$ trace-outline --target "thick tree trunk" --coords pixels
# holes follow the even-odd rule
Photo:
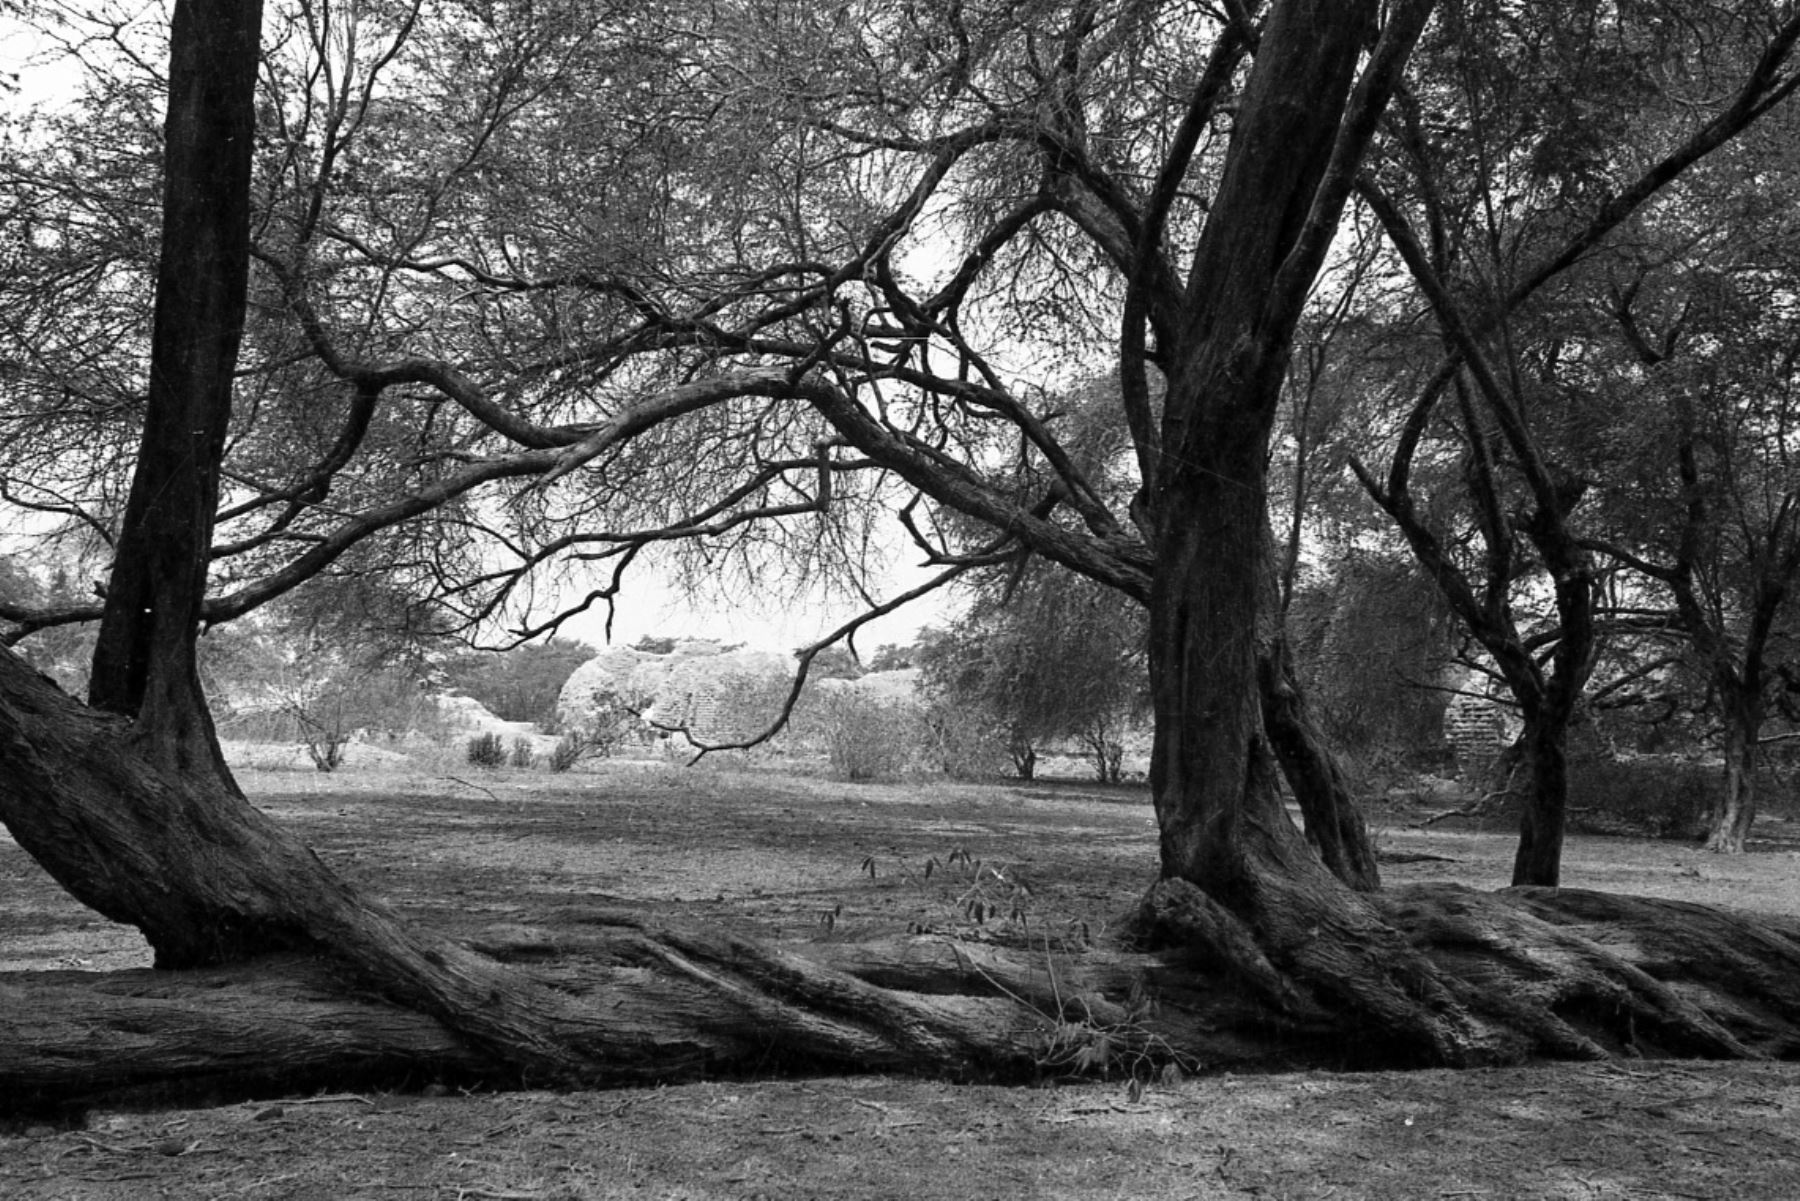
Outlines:
[[[144,432],[119,537],[93,664],[90,698],[95,707],[136,718],[128,734],[175,769],[204,772],[229,782],[198,676],[195,647],[219,488],[219,466],[230,418],[232,382],[245,313],[251,169],[261,6],[259,0],[178,0],[172,18],[169,110],[166,122],[163,236],[153,324],[149,389]]]
[[[138,926],[157,950],[159,967],[193,967],[276,949],[325,953],[347,965],[359,988],[436,1018],[517,1078],[544,1082],[655,1077],[743,1055],[742,1033],[712,1031],[690,1011],[694,993],[717,993],[753,1015],[759,1047],[848,1065],[866,1061],[945,1072],[985,1063],[992,1034],[961,1014],[930,1002],[893,998],[790,962],[784,954],[728,940],[651,942],[624,935],[616,954],[635,968],[581,994],[404,923],[382,905],[360,896],[267,817],[205,773],[174,772],[127,737],[125,720],[83,708],[8,652],[0,651],[0,818],[23,847],[76,897],[112,919]],[[646,966],[668,977],[659,984],[641,979]]]
[[[1159,822],[1163,876],[1185,879],[1209,890],[1228,887],[1245,869],[1241,844],[1248,839],[1271,841],[1289,855],[1288,839],[1305,851],[1275,791],[1275,759],[1263,724],[1255,621],[1267,564],[1259,430],[1225,431],[1202,443],[1211,451],[1180,492],[1166,491],[1158,510],[1162,536],[1152,597],[1149,658],[1155,725],[1150,777]],[[1249,445],[1237,454],[1223,442],[1232,433]]]
[[[1520,819],[1520,837],[1515,857],[1512,883],[1516,886],[1558,887],[1568,799],[1567,720],[1540,706],[1526,713],[1524,728],[1519,741],[1521,760],[1518,773],[1526,781]]]
[[[1761,726],[1760,697],[1725,696],[1726,724],[1724,754],[1724,788],[1710,815],[1706,847],[1714,853],[1742,854],[1756,814],[1755,782],[1758,742]]]

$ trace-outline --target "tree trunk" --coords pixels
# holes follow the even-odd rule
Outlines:
[[[1035,748],[1029,740],[1015,733],[1009,738],[1008,749],[1009,757],[1014,765],[1016,777],[1021,780],[1029,781],[1034,779],[1037,756]]]
[[[751,1057],[742,1032],[721,1032],[694,1017],[693,995],[712,994],[752,1015],[755,1044],[765,1056],[772,1044],[801,1059],[944,1072],[985,1064],[995,1035],[956,1010],[881,994],[790,962],[785,953],[703,935],[654,943],[625,935],[615,953],[632,967],[580,994],[400,921],[386,906],[359,895],[278,825],[207,773],[176,772],[127,737],[124,719],[83,708],[10,653],[0,649],[0,816],[22,847],[77,898],[114,920],[138,926],[157,951],[158,968],[191,967],[273,951],[324,952],[348,966],[358,988],[437,1019],[514,1078],[543,1082],[647,1079]],[[665,973],[661,984],[643,979],[646,965]]]
[[[1381,887],[1378,861],[1361,812],[1347,778],[1311,714],[1297,680],[1285,631],[1278,629],[1264,641],[1259,657],[1263,719],[1284,775],[1303,814],[1306,839],[1330,871],[1352,889],[1375,892]]]
[[[1409,1060],[1343,1009],[1279,1012],[1252,983],[1179,952],[1161,954],[1089,948],[1075,954],[913,935],[767,949],[719,934],[653,926],[617,913],[583,913],[555,930],[497,929],[477,944],[496,959],[525,962],[587,1009],[551,1031],[573,1045],[605,1020],[621,1048],[637,1037],[663,1053],[593,1063],[580,1079],[589,1084],[684,1080],[721,1072],[906,1071],[1012,1080],[1081,1074],[1149,1075],[1168,1063],[1211,1068],[1380,1066]],[[1486,1006],[1487,1052],[1493,1059],[1663,1054],[1794,1057],[1800,1048],[1800,920],[1738,914],[1685,903],[1553,889],[1481,895],[1449,884],[1402,888],[1380,899],[1381,914],[1460,991]],[[29,1114],[150,1095],[163,1104],[209,1095],[267,1095],[436,1081],[507,1086],[520,1080],[517,1066],[483,1051],[436,1019],[379,1001],[328,959],[292,954],[195,972],[35,972],[0,975],[0,1115]]]
[[[1744,696],[1740,688],[1723,697],[1726,710],[1724,758],[1724,789],[1710,816],[1706,848],[1717,853],[1742,854],[1756,814],[1755,779],[1757,764],[1757,749],[1761,725],[1760,696]]]
[[[1166,489],[1158,509],[1162,535],[1151,605],[1149,660],[1155,723],[1150,777],[1160,828],[1162,873],[1212,890],[1229,889],[1246,868],[1242,842],[1268,842],[1282,859],[1305,850],[1276,793],[1274,755],[1263,725],[1255,624],[1267,565],[1260,430],[1246,431],[1221,430],[1215,438],[1194,440],[1207,449],[1179,492]],[[1234,449],[1225,442],[1234,433],[1242,446]]]
[[[1513,886],[1557,887],[1560,882],[1560,868],[1568,801],[1567,722],[1543,705],[1527,711],[1519,743],[1521,759],[1518,770],[1527,782],[1521,811],[1520,838],[1514,859]]]
[[[230,418],[232,381],[245,314],[251,169],[261,10],[260,0],[178,0],[172,18],[169,110],[166,122],[163,236],[153,321],[148,401],[143,436],[119,537],[93,664],[89,698],[96,707],[136,718],[128,734],[174,769],[202,772],[230,782],[198,677],[195,649],[218,495],[220,462]]]

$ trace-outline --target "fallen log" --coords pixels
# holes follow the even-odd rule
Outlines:
[[[1144,951],[1112,946],[1053,947],[924,936],[773,946],[710,930],[648,924],[626,911],[605,911],[553,928],[494,927],[462,953],[531,978],[531,988],[553,992],[579,1021],[563,1033],[574,1043],[619,1048],[605,1069],[560,1082],[602,1086],[725,1075],[876,1071],[997,1080],[1071,1076],[1151,1077],[1173,1065],[1188,1073],[1228,1069],[1375,1066],[1390,1052],[1315,995],[1272,1004],[1266,987],[1197,940]],[[1419,885],[1377,894],[1383,915],[1435,966],[1505,1057],[1642,1055],[1800,1058],[1800,920],[1677,902],[1570,890],[1516,889],[1487,894],[1451,885]],[[538,1083],[434,1018],[371,994],[350,970],[327,956],[290,954],[189,971],[37,972],[0,974],[0,1112],[33,1112],[91,1105],[129,1092],[169,1100],[443,1082],[500,1087]],[[1164,924],[1183,921],[1180,906],[1165,906]]]

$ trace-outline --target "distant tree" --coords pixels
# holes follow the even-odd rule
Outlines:
[[[369,26],[297,18],[279,27],[264,71],[250,5],[178,0],[173,9],[166,191],[145,434],[122,524],[89,711],[0,652],[0,811],[16,840],[90,906],[140,927],[164,968],[337,959],[355,974],[337,988],[418,1010],[498,1080],[646,1080],[780,1062],[890,1070],[1029,1073],[1074,1014],[1131,1053],[1166,1042],[1129,1004],[984,961],[981,997],[917,998],[968,973],[964,959],[905,989],[707,931],[592,930],[594,971],[521,972],[371,904],[238,792],[216,747],[192,667],[197,633],[290,591],[384,531],[397,531],[395,570],[419,573],[469,626],[520,619],[537,572],[561,561],[602,581],[571,605],[608,603],[638,553],[693,542],[690,562],[753,564],[776,546],[807,570],[857,564],[870,545],[853,515],[898,509],[940,576],[1031,553],[1117,590],[1111,610],[1147,604],[1156,729],[1150,771],[1161,863],[1137,929],[1200,973],[1160,961],[1165,1000],[1223,986],[1175,1036],[1214,1063],[1258,1041],[1377,1062],[1478,1064],[1547,1054],[1595,1058],[1638,1043],[1698,1054],[1762,1054],[1791,1042],[1792,962],[1774,924],[1585,894],[1361,893],[1375,881],[1313,853],[1289,820],[1275,778],[1284,766],[1305,809],[1314,783],[1280,746],[1305,739],[1280,646],[1266,475],[1290,352],[1359,172],[1406,152],[1396,92],[1421,91],[1435,135],[1489,125],[1488,113],[1443,103],[1484,45],[1527,35],[1623,46],[1643,79],[1679,82],[1677,134],[1575,77],[1574,117],[1603,94],[1605,119],[1525,124],[1527,153],[1485,143],[1444,157],[1580,162],[1538,186],[1592,199],[1531,283],[1556,277],[1691,162],[1800,86],[1788,62],[1800,20],[1756,4],[1712,38],[1717,6],[1443,5],[1443,21],[1480,20],[1469,54],[1408,56],[1434,8],[1429,0],[987,5],[368,6]],[[1114,360],[1137,485],[1122,506],[1079,466],[1044,379],[1099,347]],[[236,364],[253,183],[260,313],[283,330],[246,369]],[[1625,136],[1647,129],[1658,157],[1644,173]],[[24,442],[41,459],[71,446],[35,430]],[[1697,123],[1710,143],[1659,156]],[[7,243],[46,254],[59,244],[30,232]],[[1602,943],[1660,964],[1656,979]],[[1492,294],[1476,272],[1458,302]]]
[[[1010,756],[1023,779],[1032,776],[1038,748],[1051,739],[1077,739],[1086,747],[1101,781],[1119,780],[1123,727],[1148,708],[1144,612],[1117,604],[1109,590],[1061,569],[1034,563],[1014,575],[992,578],[978,594],[964,618],[921,647],[922,690],[1004,731]]]
[[[1438,681],[1456,648],[1452,618],[1436,588],[1408,558],[1353,550],[1336,558],[1327,571],[1296,586],[1287,619],[1300,675],[1326,733],[1347,755],[1363,761],[1410,758],[1441,743],[1441,723],[1445,700]]]
[[[1394,152],[1358,177],[1357,194],[1381,224],[1418,297],[1410,304],[1380,295],[1368,311],[1415,346],[1415,366],[1400,377],[1411,396],[1381,418],[1389,446],[1385,473],[1353,460],[1358,479],[1395,527],[1513,698],[1523,723],[1517,747],[1522,800],[1514,885],[1559,885],[1568,795],[1568,738],[1609,632],[1599,614],[1608,572],[1592,546],[1600,527],[1584,429],[1618,401],[1593,368],[1594,312],[1587,299],[1604,292],[1613,249],[1596,247],[1641,236],[1636,223],[1685,175],[1780,106],[1794,85],[1774,82],[1774,58],[1762,48],[1723,37],[1708,51],[1745,77],[1713,118],[1696,124],[1686,96],[1665,86],[1669,57],[1684,34],[1646,11],[1623,23],[1534,20],[1491,23],[1475,11],[1448,7],[1419,46],[1420,61],[1437,66],[1396,95]],[[1533,7],[1547,19],[1567,14],[1558,4]],[[1714,37],[1732,27],[1737,15],[1720,13]]]
[[[90,626],[54,625],[35,630],[18,630],[0,634],[0,644],[14,644],[22,656],[36,668],[52,677],[71,693],[84,692],[94,645],[94,629]],[[41,580],[20,561],[0,556],[0,622],[8,621],[8,615],[53,611],[87,603],[79,593],[67,568],[58,567],[48,573],[48,580]]]
[[[839,645],[824,648],[810,659],[809,678],[816,680],[823,679],[842,679],[853,680],[861,677],[868,669],[859,663],[849,648]]]
[[[565,683],[578,667],[596,655],[594,647],[579,641],[554,640],[544,643],[519,646],[503,652],[476,651],[454,657],[443,665],[442,672],[446,685],[474,699],[502,720],[537,723],[547,729],[555,724],[558,699]]]
[[[1639,246],[1614,269],[1609,290],[1594,306],[1606,319],[1617,387],[1589,436],[1601,449],[1609,485],[1602,498],[1610,538],[1596,543],[1640,575],[1641,585],[1629,618],[1652,634],[1678,632],[1684,639],[1716,724],[1725,780],[1709,816],[1708,848],[1741,853],[1756,812],[1756,785],[1764,723],[1787,691],[1780,670],[1800,656],[1794,630],[1800,581],[1800,344],[1793,322],[1793,298],[1800,287],[1800,156],[1794,148],[1800,122],[1786,113],[1723,153],[1682,205],[1643,223]]]
[[[632,649],[648,654],[665,655],[672,653],[679,640],[675,638],[650,635],[644,635],[633,644]]]
[[[916,660],[917,650],[914,645],[881,644],[869,658],[867,666],[870,672],[882,672],[907,669],[917,666]]]

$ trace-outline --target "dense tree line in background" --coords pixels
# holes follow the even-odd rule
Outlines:
[[[0,493],[20,524],[102,579],[98,595],[4,603],[10,637],[99,622],[85,708],[0,654],[0,818],[80,900],[142,929],[168,969],[325,948],[376,993],[437,1019],[520,1077],[589,1079],[708,1069],[777,1039],[813,1064],[1018,1064],[1014,1027],[743,946],[644,932],[606,952],[623,970],[591,993],[555,988],[402,921],[353,891],[243,799],[223,762],[199,678],[198,636],[304,590],[379,580],[397,625],[524,645],[619,599],[650,562],[701,589],[758,580],[779,593],[831,585],[869,607],[800,656],[800,674],[869,619],[954,581],[1037,559],[1143,610],[1159,870],[1139,915],[1146,945],[1173,945],[1237,999],[1181,1035],[1355,1041],[1394,1061],[1463,1063],[1656,1045],[1715,1055],[1790,1046],[1794,965],[1700,963],[1760,938],[1756,923],[1530,888],[1498,898],[1389,893],[1291,636],[1320,523],[1411,556],[1522,716],[1520,886],[1560,884],[1570,732],[1616,633],[1686,634],[1740,741],[1754,749],[1794,566],[1790,238],[1795,12],[1791,4],[1435,5],[1432,0],[901,5],[387,6],[369,10],[179,0],[168,27],[103,20],[69,40],[91,72],[73,105],[8,124],[0,311]],[[871,591],[887,514],[938,575],[905,596]],[[1561,925],[1599,921],[1693,976],[1681,992]],[[695,997],[759,997],[752,1024],[684,1025]],[[1603,521],[1627,478],[1668,510],[1630,530]],[[1337,508],[1346,463],[1382,521]],[[1033,600],[1029,570],[981,620]],[[1069,606],[1081,589],[1043,587],[1041,604]],[[1670,436],[1640,438],[1654,401]]]

